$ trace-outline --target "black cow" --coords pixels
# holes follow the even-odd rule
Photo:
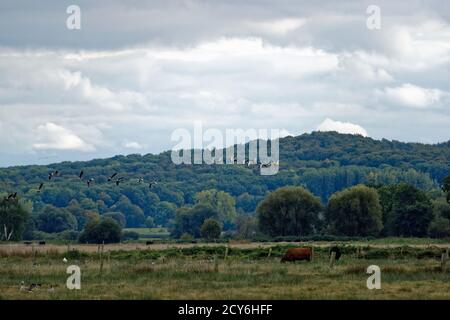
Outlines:
[[[44,241],[39,241],[39,245],[44,245],[47,243]]]
[[[151,245],[155,242],[152,241],[146,241],[146,245]]]
[[[329,255],[331,256],[332,252],[335,252],[335,260],[338,261],[342,254],[341,255],[341,251],[339,247],[335,246],[331,247]]]

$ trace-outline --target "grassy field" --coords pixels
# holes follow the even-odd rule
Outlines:
[[[174,244],[147,246],[129,244],[105,246],[103,254],[98,253],[99,246],[48,246],[0,245],[0,299],[7,299],[450,299],[450,265],[444,272],[441,268],[440,256],[450,244],[443,243],[431,245],[420,242],[407,245],[390,241],[389,244],[383,243],[364,244],[340,243],[344,256],[330,269],[328,252],[330,243],[314,243],[314,261],[281,264],[279,260],[286,248],[299,244],[275,243],[261,243],[231,244],[228,248],[223,244]],[[66,268],[70,263],[81,267],[81,290],[68,290],[65,285],[67,277]],[[367,277],[366,270],[369,265],[378,265],[381,269],[382,289],[369,291],[366,286]],[[20,285],[23,280],[26,284],[41,283],[41,289],[32,292],[20,291]],[[50,285],[56,286],[54,292],[49,292]],[[69,260],[67,264],[63,262],[63,257]]]

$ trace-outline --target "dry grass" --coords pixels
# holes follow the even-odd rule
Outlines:
[[[82,271],[82,290],[68,290],[65,286],[67,265],[62,262],[61,253],[68,251],[66,246],[35,247],[40,253],[35,257],[32,248],[20,245],[0,248],[0,298],[5,299],[450,299],[450,272],[441,272],[438,260],[430,258],[422,259],[411,258],[393,259],[356,259],[352,254],[344,255],[332,270],[328,265],[328,255],[324,252],[318,252],[313,263],[303,262],[292,264],[280,264],[277,257],[253,259],[233,255],[226,260],[220,258],[217,272],[213,256],[195,255],[182,255],[170,258],[150,258],[137,254],[128,259],[118,258],[112,253],[110,259],[105,259],[102,275],[99,271],[100,263],[97,253],[97,246],[75,246],[77,250],[89,249],[91,253],[69,261],[69,264],[78,264]],[[371,264],[379,265],[382,272],[382,290],[367,290],[366,285],[367,276],[366,269]],[[21,281],[28,283],[42,283],[42,288],[31,293],[19,291]],[[123,250],[123,246],[105,246],[107,251],[117,247]],[[57,287],[53,293],[47,291],[51,284]],[[130,254],[138,253],[127,249]]]

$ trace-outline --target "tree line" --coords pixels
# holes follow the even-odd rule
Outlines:
[[[250,215],[241,210],[236,210],[236,201],[230,194],[214,189],[205,190],[196,194],[194,204],[178,208],[170,228],[172,237],[187,240],[202,238],[210,240],[225,236],[252,239],[259,234],[274,237],[325,235],[356,237],[386,237],[390,236],[403,237],[450,237],[450,174],[442,181],[442,193],[433,198],[424,191],[405,183],[385,185],[358,185],[333,193],[325,207],[319,198],[303,187],[297,186],[288,186],[282,187],[269,194],[258,204],[255,215]],[[119,242],[128,236],[121,232],[127,218],[119,212],[101,215],[93,211],[86,216],[83,228],[78,231],[78,221],[68,209],[64,211],[49,207],[33,221],[28,212],[18,200],[6,198],[0,201],[0,212],[1,240],[15,241],[29,238],[30,223],[39,229],[32,237],[39,238],[39,232],[58,234],[66,240],[77,240],[84,243]],[[129,239],[135,239],[132,235],[128,234]]]
[[[249,168],[244,165],[174,165],[170,159],[170,152],[164,152],[158,155],[129,155],[81,162],[65,162],[44,166],[27,166],[0,168],[0,199],[17,191],[19,205],[29,214],[23,232],[25,238],[43,238],[60,237],[66,239],[75,239],[84,230],[88,221],[110,218],[122,228],[149,227],[155,226],[169,228],[174,237],[202,236],[197,229],[203,216],[218,221],[223,234],[229,235],[236,231],[243,237],[250,237],[256,233],[261,233],[257,219],[257,207],[272,193],[285,186],[303,187],[317,197],[322,204],[328,204],[330,199],[338,192],[359,184],[364,184],[375,188],[380,199],[387,200],[380,186],[407,184],[425,192],[432,202],[433,210],[444,205],[435,203],[439,195],[440,183],[448,173],[450,154],[450,143],[431,145],[372,139],[353,135],[343,135],[331,132],[316,132],[295,137],[287,137],[280,140],[280,172],[274,176],[260,176],[258,168]],[[326,209],[320,213],[313,232],[324,232]],[[117,185],[107,182],[113,172],[119,172],[124,181]],[[81,169],[86,177],[96,177],[89,187],[78,178]],[[159,181],[152,189],[137,182],[138,177],[148,181]],[[384,214],[382,235],[388,231],[390,222]],[[48,181],[48,174],[57,170],[59,174]],[[441,225],[445,220],[432,220],[433,225]],[[226,205],[229,214],[224,214],[224,201],[232,206]],[[37,188],[42,181],[47,181],[38,193]],[[179,225],[186,225],[185,231]]]

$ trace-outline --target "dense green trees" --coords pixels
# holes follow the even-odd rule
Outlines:
[[[448,203],[449,202],[450,204],[450,174],[443,179],[442,188],[445,193],[446,193],[446,198]]]
[[[229,194],[225,192],[214,189],[210,189],[198,193],[194,196],[196,204],[211,205],[217,213],[217,218],[221,223],[225,225],[225,229],[233,223],[237,216],[235,207],[236,203],[234,198]]]
[[[259,223],[259,227],[262,232],[271,236],[302,236],[309,235],[317,231],[317,227],[319,223],[319,216],[323,209],[319,199],[311,194],[310,192],[301,187],[283,187],[271,193],[261,202],[257,208]]]
[[[172,236],[179,238],[182,234],[187,233],[196,238],[198,238],[201,236],[200,229],[202,225],[206,219],[213,218],[218,216],[218,212],[211,206],[206,204],[198,204],[192,207],[183,207],[177,210],[174,226],[172,232]]]
[[[57,208],[51,205],[46,205],[36,219],[37,227],[38,230],[49,233],[56,233],[61,232],[65,230],[77,230],[77,221],[73,215],[69,211],[65,209]]]
[[[126,219],[125,215],[120,212],[107,212],[102,215],[102,217],[108,217],[113,219],[114,220],[123,228],[126,226]]]
[[[429,226],[433,218],[432,207],[431,202],[426,193],[409,184],[400,184],[390,185],[379,188],[379,192],[381,196],[381,202],[383,213],[383,220],[385,228],[384,234],[391,236],[404,236],[409,237],[413,236],[420,237],[427,235]]]
[[[207,218],[203,223],[200,229],[201,236],[206,239],[211,240],[213,240],[219,238],[221,233],[221,228],[219,223],[215,219]]]
[[[0,192],[17,191],[21,202],[31,201],[33,210],[28,230],[32,230],[34,222],[48,205],[68,211],[77,221],[77,230],[82,231],[90,216],[95,214],[110,216],[110,212],[120,212],[125,218],[127,227],[145,227],[148,216],[152,218],[157,226],[169,227],[175,225],[177,209],[184,207],[191,208],[200,203],[210,205],[218,212],[217,220],[224,230],[237,230],[238,213],[254,214],[258,204],[271,192],[283,186],[303,186],[320,198],[323,204],[327,203],[331,195],[338,191],[361,183],[373,186],[407,183],[425,191],[433,190],[434,198],[442,195],[437,193],[440,181],[449,198],[450,177],[443,181],[444,177],[449,176],[450,143],[430,145],[383,140],[379,141],[363,137],[326,132],[317,132],[296,137],[287,137],[280,140],[280,172],[274,176],[261,176],[257,166],[233,165],[184,165],[176,166],[171,162],[170,153],[120,156],[83,162],[66,162],[45,166],[29,166],[5,168],[0,168]],[[126,179],[119,185],[108,183],[107,178],[114,172],[118,172]],[[95,177],[95,183],[88,188],[85,181],[78,178],[79,170],[84,170],[86,177]],[[146,183],[138,184],[137,177],[143,177],[145,181],[159,181],[150,189]],[[48,181],[48,173],[57,169],[61,172],[61,176]],[[42,192],[36,192],[37,187],[42,180],[45,184]]]
[[[17,199],[7,199],[5,198],[0,200],[0,241],[16,241],[21,239],[24,232],[29,214],[19,202]]]
[[[328,226],[328,232],[335,235],[356,236],[377,236],[383,227],[382,220],[382,214],[378,194],[376,190],[363,185],[358,185],[336,193],[330,198],[326,212],[326,219]]]
[[[258,230],[258,220],[255,216],[251,215],[252,216],[244,215],[239,215],[236,220],[236,234],[238,238],[245,239],[250,239],[255,236]]]
[[[234,198],[225,192],[214,189],[208,189],[194,195],[195,204],[192,206],[184,206],[177,210],[172,231],[172,235],[175,237],[179,237],[185,233],[189,234],[194,237],[200,237],[201,233],[201,228],[204,222],[209,219],[214,219],[219,225],[220,230],[224,227],[226,228],[234,224],[237,216]],[[207,224],[211,224],[210,220]]]
[[[119,224],[114,220],[110,218],[102,218],[100,219],[93,219],[89,220],[79,238],[79,243],[98,243],[96,244],[105,243],[115,243],[120,242],[122,234],[121,228]]]
[[[121,196],[116,204],[111,207],[112,211],[122,212],[125,213],[126,223],[126,227],[130,228],[133,227],[145,227],[145,216],[142,209],[138,206],[133,204],[126,196]]]
[[[450,184],[450,175],[444,179],[443,184],[443,190],[447,192],[446,198],[442,197],[436,199],[432,201],[433,213],[433,219],[430,224],[428,232],[431,237],[441,238],[444,237],[450,237],[450,203],[448,199],[450,192],[450,185],[446,187],[445,185],[446,183]]]

